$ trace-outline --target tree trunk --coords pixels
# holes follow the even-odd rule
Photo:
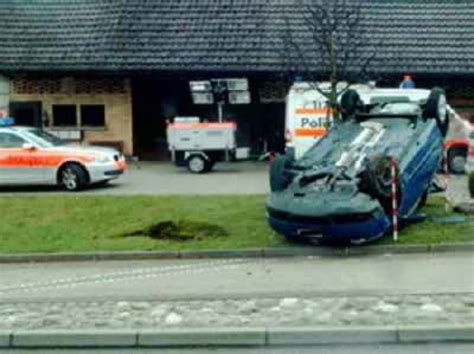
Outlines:
[[[339,112],[337,92],[338,76],[337,50],[336,45],[336,41],[333,34],[331,34],[330,43],[330,62],[331,68],[330,81],[331,85],[330,100],[329,104],[331,113],[335,124],[339,123],[340,117]]]

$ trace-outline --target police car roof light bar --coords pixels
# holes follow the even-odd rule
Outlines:
[[[4,118],[0,118],[0,127],[7,127],[12,126],[16,123],[15,122],[14,118],[10,117],[2,117]]]

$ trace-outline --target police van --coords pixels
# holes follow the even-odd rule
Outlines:
[[[285,124],[286,152],[298,159],[319,139],[326,134],[327,129],[333,124],[333,117],[329,107],[328,99],[315,88],[315,84],[308,82],[298,82],[293,84],[287,96],[286,107],[286,120]],[[368,84],[362,84],[350,85],[351,89],[356,89],[359,93],[372,90],[375,85],[373,82]],[[324,82],[322,83],[317,83],[317,87],[324,92],[330,92],[330,82]],[[345,82],[340,82],[337,87],[340,92],[349,85]]]

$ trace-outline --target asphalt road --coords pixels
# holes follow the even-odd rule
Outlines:
[[[100,187],[93,187],[82,192],[79,194],[107,195],[184,195],[251,194],[265,194],[269,192],[268,173],[268,162],[252,162],[218,163],[211,173],[201,174],[192,174],[185,169],[176,167],[170,162],[140,162],[137,164],[131,163],[125,174],[116,180],[112,181],[109,185]],[[29,186],[27,187],[0,187],[0,195],[21,194],[71,194],[56,187],[47,187]]]
[[[294,348],[290,347],[276,348],[242,348],[230,349],[226,348],[208,349],[146,349],[129,349],[119,350],[115,349],[65,350],[27,350],[23,349],[15,350],[0,350],[1,354],[27,354],[31,353],[52,354],[130,354],[134,353],[147,354],[157,353],[164,354],[265,354],[444,354],[448,353],[453,354],[472,354],[474,350],[473,344],[451,343],[446,344],[436,343],[434,344],[402,345],[359,345],[337,346],[300,347]]]
[[[202,260],[113,261],[30,264],[1,264],[0,269],[0,301],[45,300],[51,301],[55,299],[71,300],[102,299],[203,299],[275,296],[291,296],[345,294],[423,294],[474,293],[474,260],[471,252],[453,253],[388,255],[341,258],[280,258],[258,259]]]
[[[269,193],[268,162],[252,162],[247,161],[234,163],[218,163],[212,172],[198,175],[190,173],[184,168],[178,168],[170,162],[147,162],[131,163],[125,174],[118,179],[105,186],[92,187],[80,193],[87,195],[210,195],[229,194],[236,195],[265,194]],[[31,194],[50,195],[63,194],[68,195],[72,194],[57,187],[40,187],[36,186],[18,187],[0,187],[0,196],[5,195]],[[454,203],[470,201],[467,189],[467,175],[449,175],[449,197]]]

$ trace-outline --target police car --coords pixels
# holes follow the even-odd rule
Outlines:
[[[474,123],[470,123],[470,129],[469,142],[468,157],[467,161],[466,170],[469,173],[474,173]]]
[[[93,184],[104,184],[122,174],[126,168],[126,162],[124,156],[114,149],[89,146],[79,146],[69,145],[51,134],[38,128],[15,126],[13,118],[0,118],[0,185],[59,185],[70,191],[77,191]]]

